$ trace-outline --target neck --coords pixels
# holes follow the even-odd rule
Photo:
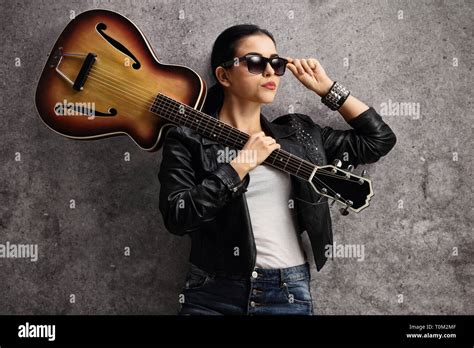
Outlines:
[[[218,116],[219,120],[232,126],[248,134],[251,134],[262,131],[260,120],[261,104],[257,102],[245,101],[244,102],[232,95],[226,95],[224,102]]]

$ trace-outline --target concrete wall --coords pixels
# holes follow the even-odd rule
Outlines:
[[[275,35],[279,52],[298,58],[318,58],[332,80],[338,80],[350,89],[352,94],[376,109],[397,134],[398,142],[393,151],[377,163],[366,166],[374,183],[376,195],[370,208],[357,215],[340,216],[336,209],[332,210],[336,243],[364,245],[364,261],[353,258],[334,258],[319,273],[313,268],[312,288],[316,314],[473,314],[473,295],[472,126],[473,1],[446,1],[235,1],[1,1],[1,68],[2,100],[0,127],[0,243],[37,244],[39,253],[37,262],[19,258],[0,258],[0,314],[174,314],[178,307],[178,296],[186,272],[190,241],[167,233],[158,209],[159,184],[157,175],[162,153],[142,152],[127,136],[88,142],[73,141],[52,133],[39,119],[34,104],[34,94],[38,77],[53,44],[72,14],[95,8],[113,9],[132,19],[148,38],[163,63],[188,65],[211,83],[209,61],[212,44],[219,33],[229,26],[244,22],[257,23]],[[320,103],[320,98],[306,89],[289,73],[284,77],[275,102],[264,107],[263,112],[271,119],[290,110],[310,115],[317,123],[343,129],[349,128],[342,117]],[[409,113],[395,114],[393,104],[413,105]],[[123,160],[128,151],[131,161]]]

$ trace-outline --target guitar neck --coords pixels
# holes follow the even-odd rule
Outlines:
[[[185,104],[179,102],[163,94],[159,93],[149,110],[175,124],[184,126],[192,129],[203,136],[214,140],[224,145],[237,150],[241,150],[249,139],[249,135],[219,120],[193,108]],[[316,166],[313,164],[280,148],[272,152],[264,161],[264,163],[302,179],[307,180],[311,178]]]

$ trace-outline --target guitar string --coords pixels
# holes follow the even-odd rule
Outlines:
[[[311,172],[306,170],[309,168],[301,167],[300,165],[301,169],[297,171],[309,177],[312,172],[312,169]],[[288,162],[290,163],[286,167],[290,169],[296,170],[298,165],[296,164],[295,163],[295,167],[292,162]],[[203,128],[201,126],[206,127],[203,130],[207,131],[207,125],[204,125],[201,123],[197,125],[198,130],[199,129]],[[143,106],[135,101],[135,99],[131,99],[130,96],[125,96],[128,97],[135,105],[139,106]],[[97,80],[97,75],[96,77],[93,73],[91,77],[91,78],[100,82],[104,84],[105,84],[105,82]],[[171,114],[170,112],[171,108],[164,108],[167,109],[162,111],[166,111],[167,114]],[[169,103],[165,102],[161,104],[165,104],[169,105]],[[280,168],[275,165],[276,168],[282,169]],[[306,178],[302,177],[300,178],[304,179]],[[279,155],[283,158],[284,156]],[[299,176],[298,174],[295,175]]]
[[[282,157],[285,157],[283,158],[289,160],[292,156],[295,157],[295,156],[291,154],[290,153],[288,157],[287,155],[283,153],[279,155]],[[312,170],[308,162],[309,167],[308,165],[306,168],[302,167],[304,168],[302,169],[308,169],[308,172],[304,173],[310,175],[312,172],[314,168],[312,168]],[[205,129],[207,132],[207,125],[205,125]],[[136,97],[140,97],[139,96],[135,94],[134,96]],[[214,118],[212,118],[215,123],[216,119]],[[169,103],[165,103],[165,104],[170,105]],[[244,140],[240,138],[238,138],[241,140]],[[290,161],[289,163],[292,165],[292,164]],[[292,168],[295,169],[295,167]],[[204,112],[203,114],[205,115]],[[101,76],[103,76],[102,74]],[[295,165],[297,165],[296,163]],[[312,166],[314,167],[314,165]],[[300,166],[301,168],[301,165]]]
[[[308,180],[310,175],[312,174],[315,167],[320,171],[315,171],[315,175],[320,175],[337,178],[337,179],[342,180],[348,181],[352,183],[358,183],[358,181],[351,180],[346,177],[341,177],[340,175],[336,175],[332,173],[327,172],[326,168],[322,168],[317,166],[290,153],[282,150],[286,152],[277,154],[274,155],[283,157],[288,156],[284,169],[287,167],[292,167],[293,170],[299,171],[300,167],[304,169],[305,173],[308,177],[302,179]],[[297,162],[293,165],[289,160],[294,157],[302,163],[298,166]],[[174,102],[179,105],[179,103],[170,98],[170,100]],[[275,159],[269,164],[275,163]],[[281,156],[284,154],[286,156]],[[283,168],[278,168],[281,169]]]
[[[331,197],[331,198],[341,201],[347,205],[347,200],[343,198],[336,192],[318,178],[314,176],[312,177],[316,179],[320,182],[322,186],[327,188],[327,189],[333,193],[334,193],[334,197]],[[91,77],[94,79],[100,84],[111,87],[117,89],[117,88],[107,84],[107,83],[97,79],[97,77]],[[336,195],[339,195],[339,198],[335,199]],[[166,113],[170,112],[170,110],[166,110]],[[138,105],[142,106],[142,105],[135,103],[135,105]],[[115,92],[116,95],[119,95],[117,94],[119,93]],[[277,167],[277,169],[281,169],[279,168]]]
[[[288,160],[284,168],[289,167],[295,170],[295,166],[298,166],[297,172],[298,172],[300,168],[303,168],[303,170],[309,170],[304,173],[305,174],[310,176],[314,167],[315,166],[308,163],[304,163],[300,164],[299,167],[296,163],[293,167],[293,165],[289,160],[293,157],[298,158],[289,153],[288,154],[288,155],[284,153],[280,153],[280,157],[281,157]],[[350,181],[355,182],[345,177],[343,178],[340,176],[335,175],[331,174],[328,173],[328,174],[320,172],[319,174],[323,175],[336,177],[341,180],[342,180]],[[207,125],[205,125],[205,130],[207,130]],[[139,96],[135,95],[133,96],[137,97]],[[178,104],[180,103],[178,102],[174,101]],[[165,104],[169,105],[171,104],[167,103]],[[306,165],[302,167],[302,164]],[[305,161],[303,160],[299,159],[301,160],[299,161]],[[311,169],[311,165],[313,168],[313,169]],[[274,160],[272,163],[274,163],[275,159]],[[174,100],[170,98],[170,100]],[[213,120],[215,121],[214,117]],[[203,115],[205,115],[204,112]]]
[[[128,85],[132,85],[136,91],[141,93],[143,91],[148,92],[152,95],[156,95],[156,92],[145,88],[136,83],[130,81],[126,79],[116,75],[115,74],[114,72],[102,67],[95,64],[91,67],[91,71],[93,70],[97,70],[101,72],[102,72],[109,77],[113,78],[118,82],[124,83]]]
[[[300,172],[309,176],[312,173],[313,169],[309,170],[306,170],[310,168],[300,166],[302,167],[300,169],[298,172]],[[203,130],[208,131],[207,127],[208,126],[201,123],[195,126],[198,127],[196,128]],[[299,166],[297,164],[293,165],[294,164],[290,161],[286,167],[291,168],[294,170]],[[135,101],[135,99],[131,99],[130,96],[125,96],[128,97],[135,105],[139,106],[143,106]],[[107,85],[105,82],[98,80],[97,75],[96,77],[93,73],[92,75],[92,79],[94,79],[104,84]],[[290,157],[285,157],[283,153],[282,154],[281,152],[280,157],[287,159],[288,159],[292,156],[296,158],[294,155],[288,153]],[[166,108],[160,107],[166,111],[168,115],[169,113],[170,115],[171,108],[165,107]],[[165,102],[161,105],[171,106],[171,104],[167,102]],[[111,86],[110,87],[117,89],[117,87]],[[212,121],[215,121],[214,117]],[[234,141],[234,143],[238,143],[236,142]],[[150,112],[154,113],[153,111]],[[200,128],[205,127],[202,129]],[[154,105],[157,106],[159,105]]]
[[[283,168],[284,171],[287,167],[297,171],[294,175],[299,176],[298,174],[300,172],[304,173],[305,175],[309,177],[311,175],[314,168],[312,169],[296,164],[292,165],[294,164],[288,160],[292,157],[295,157],[297,160],[297,157],[288,152],[289,156],[287,159],[286,157],[288,164]],[[323,175],[336,177],[342,180],[348,180],[347,178],[342,178],[339,176],[335,175],[327,174],[321,172],[316,174],[321,175]],[[285,158],[285,157],[282,152],[279,156]],[[273,166],[279,169],[283,169],[275,165],[273,165]],[[302,177],[300,176],[302,179],[309,180],[305,177]],[[273,161],[273,163],[266,162],[272,165],[276,161]],[[206,125],[206,129],[207,131],[207,127]]]
[[[136,92],[141,93],[144,91],[148,92],[154,97],[150,106],[150,109],[152,106],[156,106],[156,94],[149,90],[141,87],[136,84],[128,82],[128,81],[115,75],[105,68],[101,68],[96,65],[92,67],[102,72],[107,75],[105,77],[113,79],[118,83],[122,82],[129,85],[133,85]],[[307,174],[311,174],[313,170],[315,165],[302,159],[297,159],[303,162],[299,167],[304,164],[309,172],[304,173]],[[340,176],[328,173],[321,173],[321,175],[332,176],[342,180],[350,181],[354,182],[355,181],[345,178],[347,177],[341,178]],[[279,156],[286,157],[288,163],[292,155],[291,153],[286,154],[282,152]],[[180,103],[164,95],[168,100],[168,98],[173,101],[179,104]],[[135,94],[136,97],[143,99],[141,94],[137,95]],[[242,140],[246,140],[239,137],[236,139]],[[204,130],[207,131],[207,123]],[[204,113],[201,114],[210,117]],[[212,118],[214,122],[217,119]],[[243,133],[244,135],[248,136],[248,134]],[[191,110],[198,111],[193,109]]]
[[[314,168],[314,164],[313,164],[302,159],[300,159],[296,157],[298,160],[302,161],[302,165],[304,164],[309,172],[310,173],[306,172],[305,174],[310,175],[312,172]],[[323,175],[336,177],[341,180],[351,181],[353,182],[355,181],[340,176],[328,173],[323,173],[321,172],[320,175]],[[287,154],[283,152],[279,154],[280,156],[285,158],[289,163],[289,159],[293,156],[294,158],[295,156],[290,153]],[[156,98],[154,93],[146,89],[142,89],[146,91],[147,91],[155,97],[155,100],[153,100],[151,106],[149,107],[156,106]],[[132,95],[139,99],[143,99],[141,95],[133,94],[132,92]],[[115,80],[113,77],[109,76],[105,76],[105,77],[113,79],[118,82],[120,82],[116,76]],[[179,103],[173,99],[164,95],[162,95],[168,99],[168,98],[174,102]],[[138,92],[142,92],[138,90],[137,91],[138,85],[135,85],[135,90]],[[207,131],[207,123],[204,130]],[[238,136],[238,139],[242,140],[246,140],[239,137]],[[100,69],[100,70],[104,71],[108,71],[105,69]],[[129,83],[125,80],[123,80],[124,83]],[[197,112],[197,110],[192,109],[192,111]],[[216,119],[212,118],[215,123]],[[319,169],[322,170],[320,171],[325,170],[324,168]],[[248,134],[242,133],[246,136]],[[204,115],[209,116],[203,113],[201,113]],[[146,103],[149,103],[148,99]],[[295,169],[293,166],[293,170]],[[120,84],[119,87],[121,87]],[[169,102],[168,105],[170,105]]]
[[[133,85],[136,92],[141,93],[142,91],[147,91],[153,96],[155,100],[152,101],[152,106],[156,106],[156,98],[156,94],[147,89],[142,88],[137,85],[133,83],[129,83],[129,82],[115,75],[111,76],[110,71],[106,69],[97,67],[99,66],[95,66],[92,68],[96,68],[101,71],[103,77],[105,73],[105,77],[110,78],[116,81],[117,84],[121,82]],[[301,159],[302,162],[308,166],[307,168],[312,174],[312,166],[314,170],[314,164],[308,162],[304,163],[305,160]],[[179,102],[172,99],[164,95],[163,96],[167,99],[169,99],[179,104]],[[330,174],[326,174],[336,177],[340,178],[340,176]],[[140,95],[134,94],[136,97],[141,98],[141,94]],[[285,155],[287,160],[291,157],[291,152],[289,157]],[[217,119],[212,118],[214,122]],[[246,139],[237,138],[241,140],[245,140]],[[243,134],[248,136],[248,134],[243,133]],[[351,180],[346,178],[346,180],[353,181]],[[209,116],[203,113],[201,113],[204,115]],[[207,131],[207,123],[206,125],[206,129]],[[194,111],[198,111],[193,109],[192,109]]]
[[[288,160],[292,156],[286,156],[286,155],[282,153],[281,156]],[[310,167],[306,168],[310,171],[310,173],[312,172],[311,165],[308,162],[308,166]],[[241,141],[245,140],[245,138],[241,138],[240,136],[236,138]],[[242,137],[248,136],[248,134],[243,133]],[[148,90],[154,97],[156,94]],[[154,105],[156,104],[156,100],[154,100],[152,104]],[[137,88],[139,87],[135,87],[135,90],[139,92],[141,91],[137,90]],[[214,118],[213,118],[214,122],[218,120]],[[120,82],[118,79],[115,79],[115,81]],[[207,116],[209,116],[205,114],[203,112],[202,114]],[[204,130],[207,130],[207,125],[206,123],[206,129]],[[104,70],[105,72],[105,68],[100,70]],[[314,165],[312,166],[313,168],[314,166]],[[214,127],[215,129],[215,126]]]
[[[338,195],[335,191],[331,189],[328,185],[323,182],[318,178],[314,176],[312,176],[316,179],[320,182],[321,182],[322,186],[325,187],[335,194],[335,196]],[[355,182],[346,178],[347,177],[341,178],[340,176],[327,174],[319,173],[322,175],[337,177],[340,180],[344,180],[353,182]],[[291,158],[292,154],[288,153],[289,157],[288,156],[287,161],[283,170],[285,170],[288,165],[289,159]],[[282,169],[275,165],[274,165],[276,158],[275,158],[272,163],[267,162],[267,164],[269,164],[277,168],[278,169]],[[102,84],[108,85],[113,88],[120,90],[118,87],[115,87],[106,83],[106,82],[101,81],[99,81],[104,83]],[[298,175],[299,168],[301,167],[303,163],[302,162],[298,168],[296,175]],[[280,154],[281,157],[285,157],[286,154]],[[312,175],[312,170],[311,173],[304,173],[307,175]],[[128,92],[129,96],[134,96],[133,94],[129,93]],[[309,169],[304,167],[303,166],[303,170]],[[133,102],[137,105],[135,101],[133,99]],[[290,161],[290,166],[291,168],[292,164]],[[308,179],[304,178],[302,179],[308,180],[309,178]],[[172,105],[170,104],[168,103],[168,105]],[[170,110],[166,110],[167,112]],[[293,170],[295,169],[293,166]],[[174,101],[177,103],[179,102]]]
[[[320,182],[321,182],[322,186],[325,187],[335,194],[333,198],[335,199],[336,195],[338,195],[335,191],[331,189],[328,185],[321,181],[319,178],[316,177],[314,178]],[[274,166],[275,158],[272,163],[267,162],[267,164],[269,164],[278,169],[282,169],[275,165]],[[288,165],[289,159],[293,155],[289,154],[291,156],[287,159],[287,163],[283,169],[284,171]],[[296,172],[297,177],[298,175],[299,167],[301,167],[301,163]],[[309,173],[306,172],[305,174],[310,176],[312,173],[313,172]],[[340,178],[339,176],[337,177],[341,180],[343,180],[346,178]],[[308,180],[309,178],[308,176],[308,179],[304,178],[302,179]],[[291,161],[290,163],[290,168],[291,166]],[[341,197],[339,194],[339,198]],[[108,83],[103,82],[106,84]],[[346,201],[345,198],[344,201]],[[294,171],[294,166],[293,169]]]

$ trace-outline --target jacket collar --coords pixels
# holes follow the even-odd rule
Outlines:
[[[276,139],[284,138],[296,132],[297,130],[288,125],[282,125],[270,122],[261,112],[260,117],[261,125],[263,130],[267,135],[271,136]],[[218,144],[220,143],[212,139],[205,137],[201,137],[202,144]],[[218,114],[220,109],[209,115],[214,118],[218,119]]]

